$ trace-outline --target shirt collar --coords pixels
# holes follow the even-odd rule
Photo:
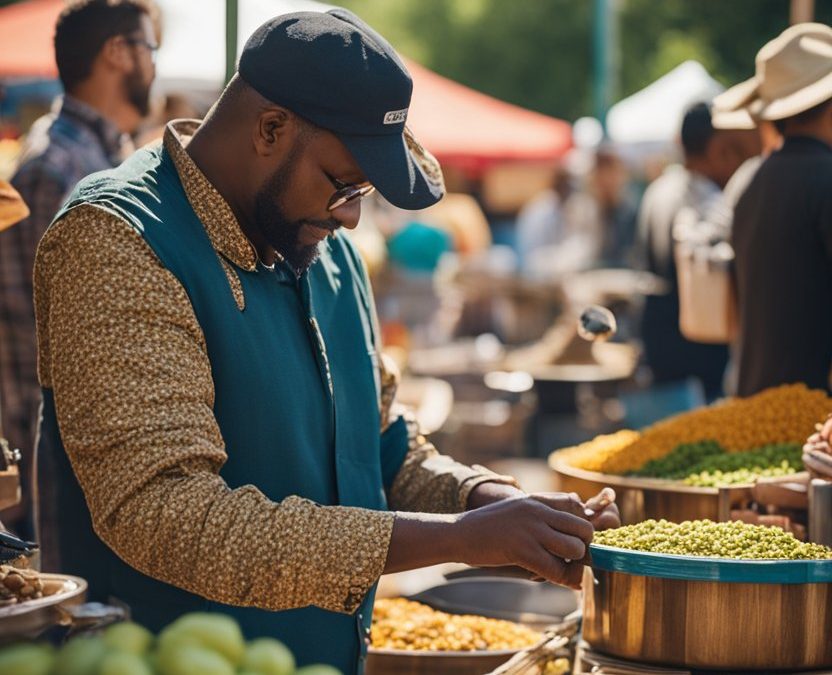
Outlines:
[[[102,115],[98,110],[69,94],[65,94],[58,102],[58,114],[69,116],[88,127],[99,140],[108,157],[110,157],[114,164],[120,163],[133,149],[133,145],[129,135],[120,131],[114,123]]]
[[[251,273],[257,269],[257,255],[253,246],[243,232],[230,206],[193,161],[184,148],[200,125],[199,120],[175,120],[167,124],[163,141],[165,149],[171,156],[190,203],[196,214],[204,225],[213,247],[233,264]]]
[[[782,150],[783,149],[790,150],[794,148],[813,148],[816,150],[832,151],[832,147],[824,141],[818,138],[811,136],[799,135],[785,136]]]

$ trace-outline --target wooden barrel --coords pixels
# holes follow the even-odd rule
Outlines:
[[[583,636],[593,649],[616,657],[641,662],[707,669],[738,670],[795,670],[832,667],[832,561],[742,561],[642,553],[592,545],[593,568],[586,568],[584,580]]]

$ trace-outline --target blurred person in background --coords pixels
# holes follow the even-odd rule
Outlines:
[[[145,120],[141,128],[135,136],[135,146],[139,148],[149,143],[157,141],[163,138],[165,128],[168,122],[178,119],[200,119],[203,115],[185,94],[170,93],[157,101],[155,108]]]
[[[584,163],[591,163],[591,168],[573,172],[584,175],[583,185],[576,190],[576,178],[566,166],[558,167],[551,187],[533,198],[521,211],[517,219],[518,247],[522,270],[526,276],[539,279],[549,279],[593,267],[627,267],[632,263],[636,228],[636,204],[628,190],[628,176],[626,165],[612,147],[599,147],[591,158],[585,158]],[[575,168],[580,164],[580,157],[576,157]]]
[[[592,168],[589,174],[585,188],[571,196],[564,207],[567,225],[572,231],[586,233],[593,238],[594,244],[592,266],[609,267],[629,267],[633,263],[636,235],[637,205],[629,189],[629,177],[626,165],[614,148],[602,145],[596,151]]]
[[[832,290],[832,102],[832,27],[810,23],[792,26],[762,48],[756,57],[756,76],[724,93],[720,105],[748,111],[755,119],[774,123],[784,137],[783,147],[763,162],[734,210],[732,243],[735,251],[735,275],[739,315],[739,355],[738,394],[745,397],[766,388],[785,383],[802,382],[813,388],[828,389],[832,354],[832,317],[826,309]]]
[[[671,165],[647,188],[640,207],[638,230],[640,252],[647,270],[657,275],[665,281],[670,291],[662,295],[647,296],[641,330],[647,362],[652,371],[655,383],[669,383],[694,377],[701,381],[706,397],[710,400],[721,395],[723,377],[728,358],[728,348],[724,345],[707,345],[691,342],[682,336],[679,326],[679,301],[672,233],[677,217],[681,211],[691,209],[701,218],[716,201],[727,182],[742,163],[760,152],[760,142],[756,131],[713,129],[709,104],[700,103],[691,107],[684,116],[681,129],[681,142],[684,155],[684,166]]]
[[[706,215],[705,220],[714,227],[722,240],[729,240],[733,225],[734,210],[738,201],[753,179],[765,159],[782,146],[783,138],[776,126],[770,122],[760,121],[756,122],[746,114],[747,121],[743,121],[731,112],[725,113],[714,108],[713,113],[713,124],[716,129],[756,128],[760,137],[761,153],[745,161],[737,170],[728,182],[719,197],[713,204]],[[714,102],[715,107],[718,103],[718,97]]]
[[[63,201],[80,179],[91,173],[116,166],[134,149],[130,137],[149,110],[149,94],[155,71],[153,55],[158,46],[154,25],[155,7],[144,0],[82,0],[68,4],[57,20],[54,38],[56,64],[65,93],[54,111],[33,123],[11,182],[31,209],[31,215],[16,227],[0,234],[0,427],[12,446],[22,451],[21,479],[23,486],[22,514],[17,528],[23,536],[33,537],[31,522],[32,492],[30,484],[34,441],[40,393],[36,369],[36,344],[32,279],[35,253],[38,242]]]
[[[29,210],[19,193],[14,188],[11,184],[4,180],[0,179],[0,231],[7,229],[25,218],[29,215]]]
[[[559,163],[555,168],[549,188],[537,194],[523,206],[517,217],[517,250],[521,267],[529,276],[537,276],[536,271],[537,262],[536,254],[541,251],[562,244],[567,236],[563,210],[565,202],[573,192],[572,178],[566,167]]]

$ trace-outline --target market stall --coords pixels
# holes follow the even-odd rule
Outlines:
[[[618,491],[624,523],[632,523],[651,517],[679,521],[706,517],[723,521],[752,497],[752,489],[758,481],[792,475],[802,470],[801,449],[804,442],[815,430],[815,426],[832,408],[832,402],[824,392],[809,390],[803,385],[788,385],[767,390],[747,399],[734,399],[667,419],[641,431],[625,430],[599,437],[585,444],[552,453],[549,462],[565,489],[588,495],[600,486],[611,485]]]

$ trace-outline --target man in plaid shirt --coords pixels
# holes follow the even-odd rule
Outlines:
[[[32,274],[37,244],[67,195],[83,176],[118,165],[132,149],[130,137],[149,110],[149,91],[155,72],[153,55],[157,47],[154,25],[155,7],[144,0],[81,0],[70,3],[57,20],[55,36],[56,64],[66,94],[51,113],[36,121],[30,130],[12,184],[20,192],[32,214],[14,228],[0,234],[0,431],[22,454],[23,512],[17,515],[17,528],[23,536],[31,536],[32,500],[31,469],[40,393],[37,373]]]

